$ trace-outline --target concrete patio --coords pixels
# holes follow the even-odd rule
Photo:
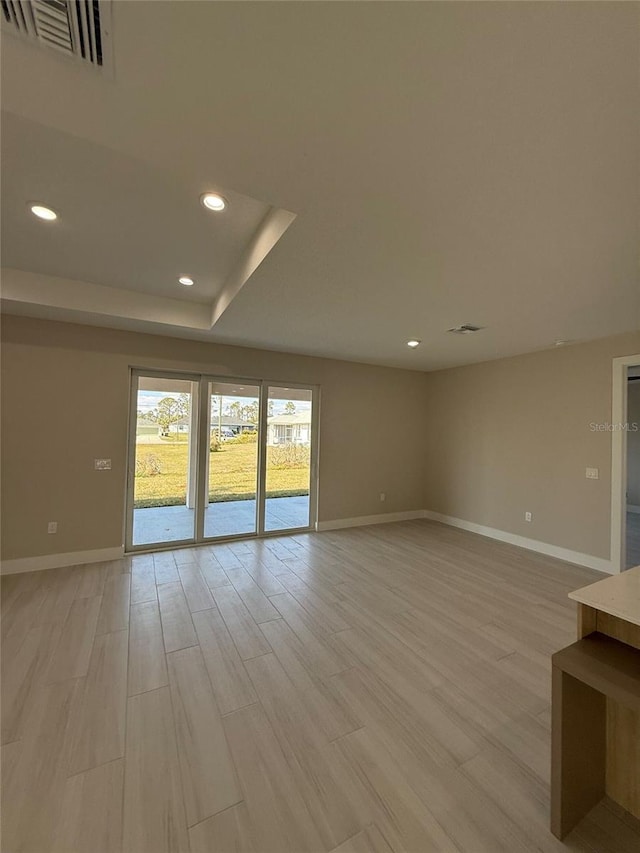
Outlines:
[[[147,544],[176,541],[194,538],[194,510],[183,506],[169,506],[138,509],[134,509],[133,545],[137,546]],[[256,500],[240,500],[224,502],[211,503],[205,512],[205,537],[218,537],[254,533],[256,524]],[[265,530],[270,531],[309,526],[309,496],[296,496],[294,497],[267,498],[265,509]]]

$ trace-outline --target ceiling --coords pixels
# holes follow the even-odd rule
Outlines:
[[[12,312],[425,370],[497,358],[552,346],[555,339],[584,340],[640,329],[639,234],[638,4],[555,3],[200,3],[176,2],[114,3],[112,24],[113,72],[107,75],[3,33],[3,310]],[[201,191],[221,189],[230,203],[225,213],[208,215],[197,202]],[[29,200],[45,201],[62,214],[55,224],[36,222],[24,207]],[[473,336],[450,335],[446,330],[467,321],[485,328]],[[195,288],[183,288],[174,281],[183,272],[197,279]],[[405,343],[416,336],[423,344],[413,351]]]
[[[209,303],[217,296],[270,209],[267,204],[224,190],[229,210],[214,214],[198,203],[198,186],[186,186],[172,174],[106,148],[12,114],[4,114],[2,132],[2,228],[3,266],[167,297]],[[61,219],[53,225],[45,225],[32,215],[25,200],[49,200]],[[176,285],[179,276],[189,275],[196,283],[181,290]]]

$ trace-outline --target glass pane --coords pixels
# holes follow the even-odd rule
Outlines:
[[[312,391],[308,389],[269,387],[268,392],[265,517],[265,530],[269,531],[310,526],[310,473],[312,406]]]
[[[134,486],[133,545],[140,545],[194,539],[196,484],[196,456],[197,430],[195,426],[196,408],[192,403],[194,396],[193,382],[185,380],[148,377],[138,378]]]
[[[205,509],[204,537],[213,537],[252,533],[256,532],[256,516],[258,452],[259,387],[234,383],[210,382],[209,387],[210,409],[210,443],[208,457],[209,504]]]

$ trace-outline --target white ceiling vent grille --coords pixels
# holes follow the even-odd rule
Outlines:
[[[483,327],[476,326],[471,324],[462,324],[462,325],[449,329],[448,331],[455,334],[461,334],[465,335],[472,334],[481,330]]]
[[[72,57],[78,58],[95,66],[103,67],[108,66],[110,30],[108,24],[110,17],[110,0],[0,0],[4,28]]]

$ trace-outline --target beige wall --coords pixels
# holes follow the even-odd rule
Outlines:
[[[114,547],[123,543],[123,530],[127,433],[129,366],[199,370],[224,375],[261,378],[321,385],[319,517],[322,521],[423,508],[422,454],[425,417],[424,374],[415,372],[89,327],[7,316],[3,321],[2,396],[2,554],[4,559]],[[112,472],[93,471],[94,457],[112,457]],[[50,536],[45,531],[49,520],[58,520],[59,532]],[[381,491],[386,492],[386,503],[378,501]]]
[[[628,383],[628,411],[627,420],[630,425],[637,424],[638,431],[629,430],[627,445],[627,504],[640,508],[640,380]]]
[[[592,431],[590,425],[611,420],[611,359],[640,351],[640,333],[429,374],[23,318],[3,318],[2,401],[2,550],[4,559],[114,547],[123,541],[129,366],[164,367],[322,385],[319,520],[324,521],[423,508],[605,559],[609,557],[610,473],[611,433]],[[94,457],[112,457],[111,473],[93,471]],[[599,467],[600,480],[585,480],[585,467]],[[59,534],[46,535],[47,521],[59,522]],[[534,514],[531,525],[523,520],[526,509]],[[381,490],[388,496],[384,505],[378,500]]]
[[[640,352],[640,334],[637,333],[429,374],[425,378],[429,415],[425,443],[426,509],[606,559],[610,551],[611,433],[592,431],[589,424],[611,422],[612,358]],[[585,467],[599,468],[600,480],[586,480]],[[525,510],[533,512],[533,523],[524,522]]]

